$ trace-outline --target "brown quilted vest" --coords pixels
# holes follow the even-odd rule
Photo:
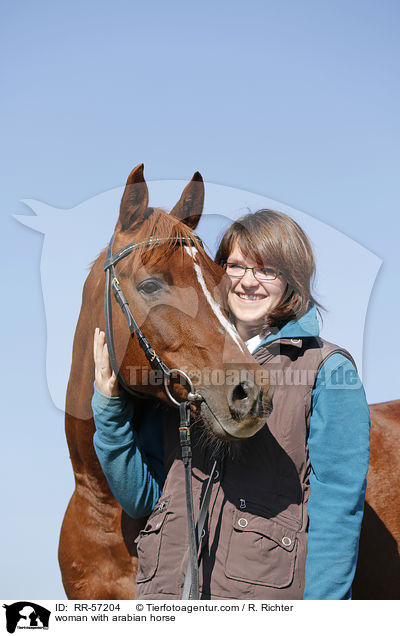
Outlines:
[[[208,518],[203,531],[200,566],[200,585],[201,599],[303,599],[307,545],[309,482],[310,464],[307,445],[308,429],[311,412],[311,395],[318,372],[324,361],[334,353],[341,353],[353,362],[347,351],[316,337],[281,339],[260,347],[254,354],[256,361],[270,372],[275,385],[273,409],[266,426],[253,437],[236,444],[233,453],[227,453],[219,459],[213,485]],[[162,494],[137,542],[139,561],[136,592],[137,599],[180,599],[188,558],[187,528],[183,465],[176,448]],[[212,449],[206,449],[194,430],[192,434],[193,458],[193,494],[195,514],[197,519],[201,500],[213,462]]]

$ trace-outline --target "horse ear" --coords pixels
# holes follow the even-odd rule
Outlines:
[[[183,222],[193,230],[197,227],[203,210],[204,200],[204,183],[201,174],[196,171],[191,180],[184,190],[180,199],[170,213],[173,216]]]
[[[144,177],[144,164],[138,164],[132,171],[128,177],[125,189],[121,200],[120,213],[116,228],[116,231],[125,231],[132,228],[132,226],[142,222],[145,217],[145,213],[148,207],[148,189]]]

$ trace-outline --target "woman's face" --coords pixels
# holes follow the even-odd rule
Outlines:
[[[265,318],[279,303],[287,287],[286,281],[280,276],[271,281],[258,281],[251,270],[247,270],[242,278],[230,277],[232,284],[228,296],[228,304],[236,320],[236,326],[241,337],[245,340],[259,333],[264,324]],[[257,267],[258,263],[249,257],[245,257],[235,243],[228,258],[228,262],[250,267]],[[268,262],[263,265],[268,268]]]

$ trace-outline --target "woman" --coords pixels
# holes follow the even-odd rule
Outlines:
[[[215,259],[224,267],[232,283],[227,297],[231,318],[257,362],[270,371],[275,384],[272,413],[265,427],[253,437],[240,443],[238,452],[220,457],[210,505],[211,512],[202,545],[201,580],[202,598],[291,599],[349,599],[356,562],[366,483],[369,443],[369,411],[363,389],[349,353],[320,339],[316,308],[310,287],[316,269],[310,243],[301,228],[287,215],[270,209],[243,216],[225,232]],[[150,409],[140,427],[136,427],[132,404],[118,393],[117,381],[110,371],[104,334],[95,331],[96,388],[93,403],[97,431],[94,437],[96,451],[113,493],[132,517],[146,516],[153,510],[149,524],[139,538],[138,598],[179,598],[185,572],[185,526],[184,481],[182,463],[178,456],[173,459],[166,479],[164,467],[161,418]],[[194,430],[193,471],[194,501],[199,501],[210,470],[213,453],[197,443]]]

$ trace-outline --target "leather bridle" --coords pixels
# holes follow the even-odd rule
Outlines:
[[[116,360],[113,336],[111,296],[111,289],[127,321],[132,339],[136,337],[151,367],[161,371],[163,378],[165,391],[170,401],[177,407],[180,403],[170,394],[169,383],[173,374],[183,377],[189,387],[186,399],[191,402],[199,401],[203,399],[194,389],[192,381],[186,373],[179,369],[170,369],[150,344],[134,317],[115,273],[114,265],[140,246],[145,249],[157,246],[171,241],[167,239],[150,237],[146,242],[132,242],[113,255],[112,251],[113,235],[107,248],[106,259],[103,266],[106,273],[106,279],[104,299],[105,327],[106,339],[111,368],[116,375],[120,385],[130,394],[135,397],[144,398],[148,396],[131,388],[121,374]],[[194,246],[196,242],[191,238],[180,237],[176,239],[176,244]],[[201,239],[196,237],[197,241],[201,244]]]
[[[145,242],[132,242],[112,255],[113,234],[109,243],[104,264],[106,279],[104,298],[105,328],[106,339],[111,368],[114,372],[121,387],[128,393],[136,398],[147,398],[151,397],[131,388],[121,374],[116,360],[113,336],[111,294],[111,289],[127,321],[132,339],[136,337],[151,367],[162,372],[164,383],[164,389],[169,399],[180,411],[180,424],[179,428],[183,462],[185,470],[185,486],[189,541],[189,558],[182,595],[182,599],[199,599],[198,548],[200,539],[208,509],[211,492],[210,484],[215,470],[215,462],[211,473],[201,507],[197,527],[194,521],[192,486],[192,472],[190,436],[190,403],[203,401],[202,396],[195,391],[192,381],[186,373],[179,369],[170,369],[150,344],[134,317],[116,276],[114,266],[139,246],[146,249],[170,242],[171,239],[167,239],[151,237]],[[173,374],[183,377],[189,388],[185,401],[179,402],[171,395],[169,384]],[[176,237],[176,245],[187,246],[196,246],[195,240],[190,237]],[[196,241],[202,245],[201,239],[196,236]]]

